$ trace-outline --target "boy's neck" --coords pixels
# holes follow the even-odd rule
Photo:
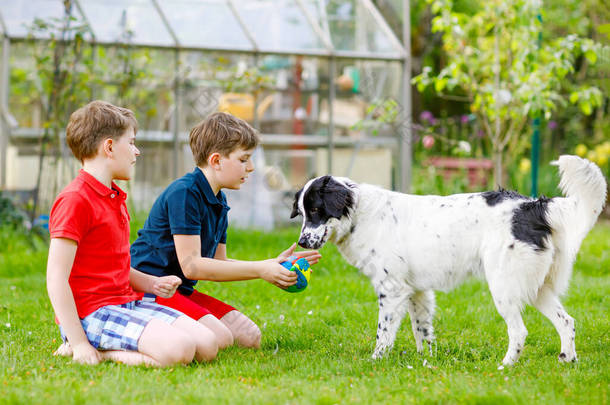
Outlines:
[[[215,174],[213,170],[208,166],[203,167],[199,166],[197,166],[203,173],[213,191],[214,195],[217,195],[221,188],[215,176]]]
[[[105,185],[106,187],[111,188],[113,179],[112,175],[106,166],[101,162],[96,159],[88,159],[83,162],[82,169],[86,172],[91,175],[95,178],[101,183]]]

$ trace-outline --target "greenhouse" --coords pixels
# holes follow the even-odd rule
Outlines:
[[[57,0],[3,1],[0,10],[1,51],[0,110],[0,186],[45,213],[57,192],[70,181],[79,166],[64,143],[64,128],[70,113],[90,99],[102,99],[133,109],[139,122],[137,141],[142,154],[137,163],[135,180],[128,187],[135,209],[147,210],[161,190],[172,180],[191,170],[194,165],[188,144],[188,133],[195,124],[213,111],[226,111],[248,121],[261,132],[262,144],[255,155],[256,174],[242,192],[229,196],[235,212],[245,213],[243,218],[232,218],[238,224],[269,227],[288,218],[292,196],[310,177],[330,173],[401,190],[408,189],[410,178],[410,125],[399,124],[410,122],[410,71],[409,50],[399,40],[371,0],[77,0],[65,2]],[[394,2],[400,13],[410,12],[401,2]]]

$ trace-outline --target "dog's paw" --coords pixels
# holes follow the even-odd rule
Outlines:
[[[383,348],[379,348],[375,350],[371,357],[375,360],[377,359],[381,359],[384,355],[385,354],[385,350]]]
[[[558,359],[560,363],[567,363],[574,362],[572,363],[578,362],[578,360],[576,354],[577,353],[567,354],[563,352],[559,354]]]

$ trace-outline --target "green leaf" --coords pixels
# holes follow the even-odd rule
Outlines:
[[[578,101],[579,97],[579,94],[576,92],[572,92],[569,98],[570,102],[574,104]]]
[[[585,101],[580,104],[581,111],[586,115],[591,115],[592,111],[592,107],[590,102],[589,101]]]
[[[445,88],[447,83],[447,79],[445,78],[441,78],[443,79],[438,79],[436,80],[434,85],[436,92],[440,92]]]
[[[592,49],[588,49],[585,53],[585,56],[587,59],[591,64],[595,64],[597,60],[597,56],[596,52]]]

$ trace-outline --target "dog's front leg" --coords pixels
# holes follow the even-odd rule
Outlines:
[[[386,279],[375,288],[378,294],[379,313],[377,335],[376,346],[372,357],[375,359],[380,358],[392,349],[396,336],[398,330],[407,310],[407,300],[413,291],[403,282],[399,282],[395,281],[391,283]]]

